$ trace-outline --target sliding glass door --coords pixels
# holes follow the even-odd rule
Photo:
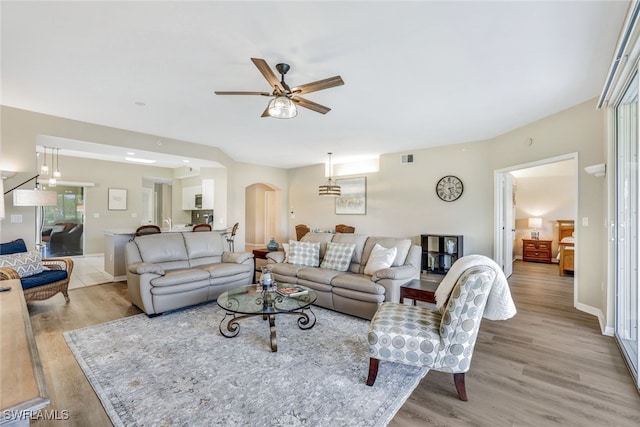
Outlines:
[[[638,386],[638,356],[639,352],[638,335],[638,311],[639,307],[638,278],[638,201],[639,197],[638,172],[639,121],[638,116],[638,75],[636,74],[616,108],[616,215],[615,230],[616,252],[616,315],[615,336]]]
[[[84,188],[73,186],[57,186],[55,187],[47,187],[47,190],[56,191],[57,195],[57,205],[44,207],[42,234],[42,241],[44,245],[44,254],[48,257],[73,256],[83,255],[84,207]]]

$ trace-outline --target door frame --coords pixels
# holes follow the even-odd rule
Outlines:
[[[578,217],[579,195],[578,191],[579,185],[578,151],[554,157],[516,165],[494,170],[494,259],[503,269],[503,271],[510,271],[512,267],[513,257],[513,251],[509,254],[505,252],[508,247],[513,247],[512,240],[510,245],[506,240],[513,234],[505,232],[505,212],[508,206],[513,205],[513,185],[509,186],[510,190],[505,186],[506,179],[506,175],[513,171],[569,160],[574,160],[575,170],[575,203],[573,215],[575,222],[574,234],[576,242],[574,246],[574,267],[578,265],[579,257],[579,228]],[[578,301],[579,268],[574,268],[574,307],[577,307]]]

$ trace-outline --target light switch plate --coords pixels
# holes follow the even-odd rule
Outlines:
[[[588,227],[589,225],[589,218],[587,217],[583,217],[582,220],[582,226],[584,227]]]

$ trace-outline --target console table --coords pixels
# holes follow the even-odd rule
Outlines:
[[[36,411],[49,405],[50,401],[44,374],[33,334],[26,304],[20,281],[16,279],[0,281],[0,286],[11,286],[11,291],[0,292],[0,358],[2,365],[0,372],[0,408],[1,412],[0,426],[29,426],[31,415],[36,415]]]
[[[551,263],[551,256],[552,240],[523,239],[523,261]]]

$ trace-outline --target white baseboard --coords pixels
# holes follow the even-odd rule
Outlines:
[[[614,332],[613,328],[606,325],[606,321],[605,317],[603,313],[600,309],[580,303],[577,303],[575,308],[586,313],[596,316],[598,319],[601,331],[602,334],[608,336],[613,336]]]

